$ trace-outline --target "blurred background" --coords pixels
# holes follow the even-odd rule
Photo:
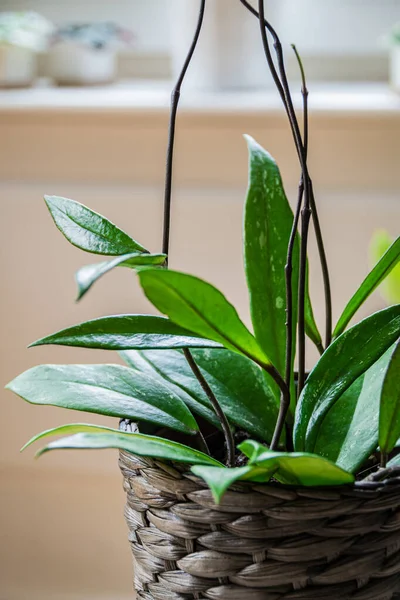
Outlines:
[[[152,251],[161,249],[163,181],[170,91],[191,36],[199,4],[198,0],[0,0],[0,203],[1,319],[0,387],[23,370],[42,362],[119,362],[116,354],[53,347],[26,350],[31,341],[67,326],[105,314],[151,312],[131,272],[112,272],[79,304],[75,304],[74,270],[94,259],[71,247],[57,232],[41,198],[45,193],[71,197],[106,215]],[[290,45],[296,42],[308,74],[310,97],[310,171],[314,179],[334,290],[334,313],[336,317],[369,269],[369,245],[376,229],[386,229],[392,236],[400,232],[400,57],[400,0],[266,0],[266,12],[283,40],[296,107],[301,108],[299,76]],[[247,182],[247,155],[242,133],[250,133],[274,155],[280,165],[290,201],[295,201],[299,170],[289,128],[263,58],[256,20],[235,0],[208,0],[203,36],[184,89],[178,124],[170,265],[208,279],[222,289],[248,323],[248,308],[241,253],[242,208]],[[0,444],[0,600],[126,600],[133,597],[130,552],[123,519],[124,500],[116,453],[55,453],[35,462],[31,448],[21,455],[18,450],[34,433],[68,422],[93,422],[97,419],[46,407],[33,407],[0,389],[2,413]],[[314,308],[320,323],[323,319],[323,301],[318,263],[313,240],[310,251]],[[386,304],[377,292],[363,308],[363,315]],[[116,426],[113,420],[96,420]]]

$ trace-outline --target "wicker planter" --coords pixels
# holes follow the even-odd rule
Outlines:
[[[126,517],[133,556],[135,588],[139,598],[146,600],[188,600],[206,598],[213,600],[345,600],[388,600],[400,593],[400,482],[395,479],[377,483],[357,483],[354,487],[322,489],[302,488],[296,489],[275,485],[239,484],[227,493],[221,505],[216,507],[205,484],[179,467],[121,452],[120,463],[127,495]]]

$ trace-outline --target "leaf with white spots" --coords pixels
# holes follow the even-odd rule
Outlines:
[[[280,372],[284,374],[285,362],[286,330],[286,299],[285,268],[288,244],[294,218],[284,190],[278,166],[272,157],[250,137],[246,135],[249,151],[249,184],[245,208],[244,227],[244,255],[246,275],[250,298],[251,315],[256,339]],[[298,287],[299,255],[299,235],[294,244],[292,285],[294,290],[293,313],[293,348],[295,348],[297,313],[296,291]],[[318,344],[321,340],[314,320],[310,301],[307,293],[306,312],[307,334]],[[272,386],[278,397],[279,391],[276,386]]]

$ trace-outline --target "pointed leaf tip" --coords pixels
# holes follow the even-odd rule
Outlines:
[[[189,347],[194,348],[200,347],[207,348],[221,348],[223,346],[211,340],[204,339],[177,325],[165,317],[150,315],[113,315],[115,316],[104,317],[81,323],[40,339],[32,343],[30,347],[46,345],[57,345],[110,350],[168,349]]]
[[[190,469],[194,474],[202,479],[206,482],[210,489],[214,500],[217,505],[221,503],[222,499],[229,487],[239,480],[242,479],[251,474],[253,468],[248,466],[233,468],[206,466],[195,466]]]
[[[45,196],[45,202],[56,226],[71,244],[85,251],[96,254],[116,256],[134,252],[147,253],[146,249],[105,217],[76,201],[66,198],[55,196]]]
[[[137,269],[141,266],[145,265],[158,266],[165,263],[166,254],[135,253],[126,254],[117,257],[112,260],[84,266],[76,272],[75,277],[78,288],[78,295],[76,299],[78,302],[85,295],[96,281],[116,267],[123,267],[133,269]]]
[[[41,365],[28,370],[20,375],[11,382],[10,389],[29,403],[41,405],[50,405],[120,418],[127,418],[138,421],[145,421],[187,433],[193,434],[198,430],[198,426],[192,414],[178,395],[165,383],[153,379],[142,373],[136,373],[131,369],[118,365]]]
[[[60,427],[46,433],[46,435],[56,435],[60,433],[68,433],[68,428],[73,435],[57,439],[38,451],[37,457],[48,451],[66,449],[121,449],[136,455],[198,465],[223,466],[220,462],[197,450],[185,445],[154,436],[143,434],[122,432],[92,425],[81,425],[73,424]]]
[[[261,348],[254,337],[241,320],[235,308],[218,289],[200,278],[177,271],[160,269],[146,269],[139,270],[139,277],[141,285],[147,297],[161,313],[165,314],[175,323],[199,335],[223,345],[227,348],[252,359],[261,366],[268,369],[272,364],[269,358]]]

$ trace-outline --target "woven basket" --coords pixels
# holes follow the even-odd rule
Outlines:
[[[120,462],[127,498],[125,513],[134,563],[134,583],[138,598],[145,600],[189,600],[206,598],[213,600],[388,600],[400,594],[400,483],[398,479],[360,483],[344,488],[290,488],[278,485],[238,484],[226,493],[221,505],[215,506],[210,492],[203,482],[192,475],[181,465],[173,465],[120,452]]]

